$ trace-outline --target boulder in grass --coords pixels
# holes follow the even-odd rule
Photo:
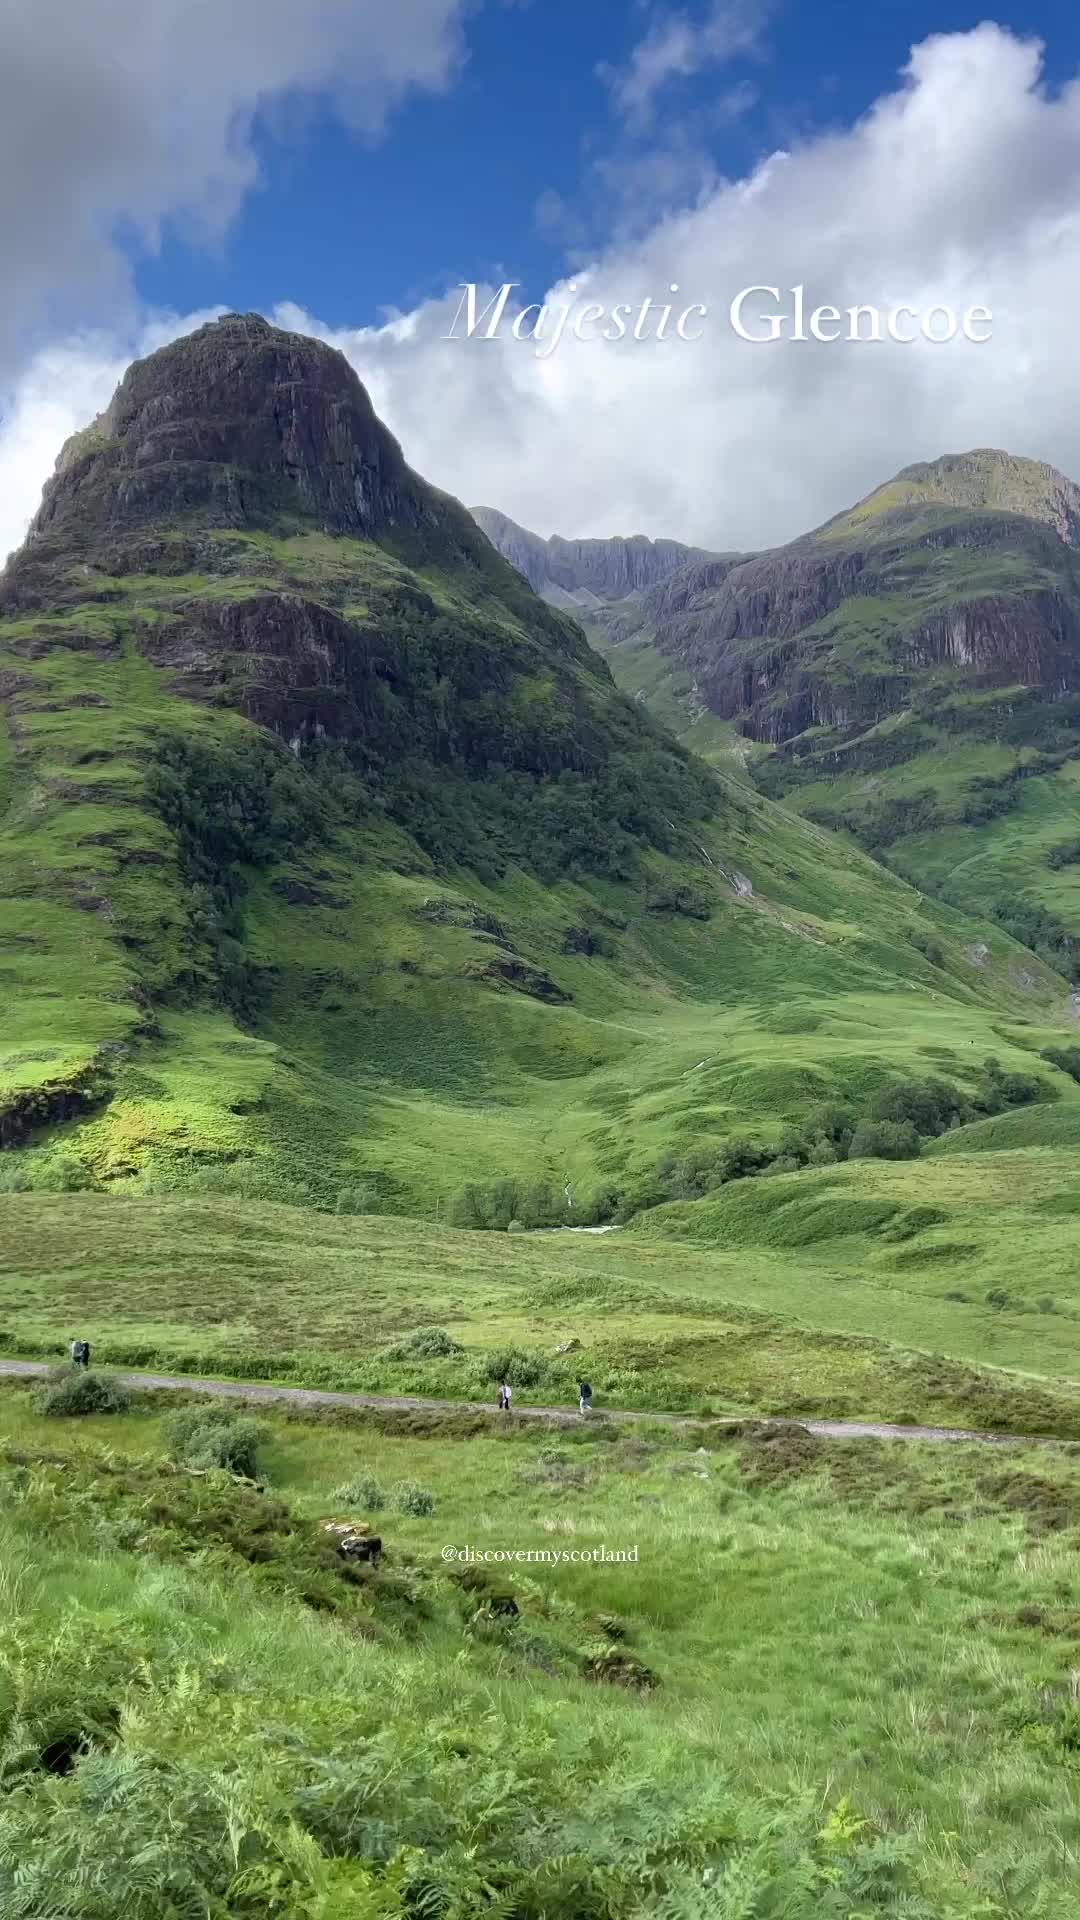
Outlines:
[[[323,1523],[324,1530],[336,1538],[337,1553],[343,1558],[377,1565],[382,1555],[382,1538],[374,1534],[366,1523],[344,1520],[329,1520]]]

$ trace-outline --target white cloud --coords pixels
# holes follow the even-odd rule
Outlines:
[[[550,359],[537,361],[528,343],[442,340],[460,296],[455,292],[381,328],[329,334],[347,351],[414,466],[467,501],[494,504],[544,534],[663,533],[712,545],[753,547],[793,536],[851,502],[905,463],[989,444],[1049,460],[1080,479],[1080,364],[1074,348],[1080,307],[1080,85],[1051,96],[1042,84],[1039,47],[988,24],[966,35],[938,36],[916,47],[901,84],[853,127],[805,141],[745,181],[714,184],[698,202],[596,258],[578,287],[603,304],[661,296],[675,279],[685,300],[709,304],[709,329],[700,345],[579,343],[568,338]],[[995,311],[994,338],[987,346],[746,345],[729,334],[725,310],[734,291],[757,282],[788,287],[804,281],[810,304],[986,304]],[[100,406],[130,343],[79,343],[30,370],[0,444],[0,551],[29,513],[63,431]],[[296,308],[278,317],[326,333]],[[52,412],[62,388],[64,422]]]
[[[0,251],[6,285],[0,317],[0,369],[10,368],[34,328],[49,313],[113,318],[128,288],[128,266],[116,234],[125,229],[153,243],[165,218],[184,217],[212,234],[226,226],[258,174],[251,134],[255,115],[289,111],[307,96],[327,97],[353,128],[367,135],[378,132],[387,113],[410,88],[439,88],[451,77],[461,53],[460,22],[467,0],[218,0],[0,0]]]
[[[632,120],[649,120],[660,92],[673,80],[689,78],[703,70],[758,50],[766,15],[764,0],[713,0],[705,17],[696,20],[684,11],[657,10],[648,29],[621,67],[602,66],[601,75],[608,81],[617,110]]]
[[[815,137],[768,161],[749,180],[717,184],[689,209],[664,218],[639,240],[615,246],[575,278],[580,294],[604,304],[664,297],[670,282],[711,310],[701,344],[564,342],[550,359],[538,362],[525,342],[441,340],[460,295],[418,311],[409,332],[362,330],[339,337],[415,464],[462,497],[495,505],[543,533],[659,532],[716,545],[757,546],[796,536],[914,460],[988,443],[1049,460],[1080,477],[1080,364],[1074,347],[1080,308],[1080,86],[1046,92],[1038,45],[987,24],[968,34],[932,37],[914,50],[900,85],[851,128]],[[730,334],[726,309],[735,291],[759,283],[787,288],[803,282],[809,304],[988,305],[996,316],[988,345],[746,344]]]

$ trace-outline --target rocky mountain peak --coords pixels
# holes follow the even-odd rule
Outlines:
[[[376,417],[366,390],[343,354],[323,342],[284,331],[255,314],[231,314],[165,346],[129,367],[106,411],[64,446],[21,555],[13,560],[5,586],[51,547],[96,562],[100,549],[137,530],[181,519],[208,527],[258,527],[301,519],[328,532],[369,536],[438,519],[438,498],[406,465],[398,443]]]
[[[978,448],[906,467],[848,511],[837,516],[820,531],[831,538],[868,527],[886,515],[928,507],[949,507],[969,512],[1017,513],[1053,530],[1069,546],[1080,547],[1080,487],[1051,465],[993,448]]]

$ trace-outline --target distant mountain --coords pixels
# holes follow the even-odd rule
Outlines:
[[[526,577],[534,591],[554,605],[590,608],[644,593],[689,562],[707,561],[717,556],[672,540],[651,540],[642,535],[601,539],[566,540],[554,535],[546,540],[522,527],[494,508],[476,507],[471,510],[474,519],[501,554]]]
[[[1042,948],[1068,967],[1074,939],[1080,965],[1080,869],[1060,851],[1080,830],[1080,487],[1047,465],[984,449],[910,467],[810,535],[729,568],[721,580],[669,581],[667,605],[652,600],[652,643],[660,657],[680,668],[707,712],[773,753],[756,761],[756,777],[765,790],[793,801],[822,823],[843,826],[922,885],[944,888],[956,902],[1008,914],[1009,897],[1024,900],[1011,924],[1039,925]]]
[[[719,585],[743,555],[714,553],[670,540],[650,540],[642,536],[572,541],[555,536],[545,540],[492,508],[476,507],[472,515],[492,543],[548,603],[575,613],[592,643],[607,660],[617,684],[648,709],[685,744],[710,761],[741,765],[741,758],[732,745],[732,730],[726,723],[714,724],[689,675],[677,662],[658,654],[652,642],[658,624],[685,608],[697,596]]]
[[[868,522],[902,510],[936,504],[973,511],[988,510],[1021,514],[1051,528],[1069,545],[1080,546],[1080,488],[1051,466],[993,449],[979,449],[907,467],[853,508],[830,520],[820,533],[834,537],[864,528]]]

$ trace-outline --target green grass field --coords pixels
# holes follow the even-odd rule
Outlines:
[[[0,1198],[0,1350],[38,1355],[62,1353],[76,1333],[87,1332],[105,1362],[381,1392],[491,1400],[503,1366],[516,1370],[520,1393],[538,1404],[573,1404],[584,1371],[608,1406],[663,1410],[778,1413],[923,1422],[1080,1437],[1079,1292],[1074,1253],[1079,1184],[1074,1155],[1042,1149],[1024,1153],[943,1154],[912,1164],[863,1163],[737,1183],[708,1200],[664,1208],[615,1233],[465,1233],[418,1221],[332,1216],[225,1198],[12,1195]],[[437,1360],[408,1350],[408,1336],[428,1326],[444,1327],[463,1351]]]
[[[69,1422],[33,1415],[23,1390],[0,1394],[0,1672],[0,1903],[10,1913],[62,1912],[73,1920],[269,1913],[291,1920],[442,1913],[460,1920],[506,1912],[541,1920],[830,1920],[1072,1920],[1078,1847],[1075,1680],[1080,1634],[1072,1566],[1080,1530],[1080,1469],[1069,1451],[1009,1455],[753,1437],[718,1447],[659,1433],[573,1435],[409,1433],[367,1422],[264,1422],[268,1494],[168,1467],[158,1410]],[[382,1564],[347,1584],[320,1544],[319,1520],[342,1510],[335,1489],[360,1471],[384,1490]],[[399,1512],[395,1487],[419,1482],[435,1501],[426,1518]],[[549,1558],[448,1561],[443,1550]],[[601,1547],[635,1556],[623,1562],[586,1559]]]

